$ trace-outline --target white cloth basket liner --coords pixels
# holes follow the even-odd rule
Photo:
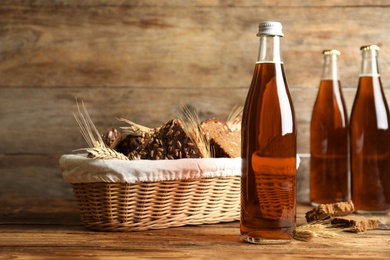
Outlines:
[[[64,180],[69,183],[85,183],[100,182],[119,183],[152,182],[190,179],[207,178],[235,176],[241,176],[241,158],[212,158],[190,159],[166,160],[132,160],[128,161],[124,160],[110,159],[107,160],[87,158],[87,154],[70,154],[61,156],[59,162]]]

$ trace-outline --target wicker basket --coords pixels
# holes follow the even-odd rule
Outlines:
[[[72,185],[84,225],[89,229],[103,231],[139,231],[151,229],[158,229],[188,225],[208,224],[238,220],[240,207],[240,177],[235,177],[201,179],[159,182],[130,184],[120,183],[81,183]]]
[[[217,177],[210,177],[157,181],[138,181],[133,183],[117,182],[101,182],[71,183],[80,212],[83,224],[90,229],[100,231],[140,231],[152,229],[159,229],[189,225],[210,224],[214,223],[235,221],[240,219],[240,198],[241,176],[219,176]],[[87,173],[88,176],[94,176],[93,173]],[[76,168],[80,167],[70,166]]]

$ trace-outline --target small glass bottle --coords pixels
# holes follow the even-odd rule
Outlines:
[[[349,195],[348,146],[348,117],[344,99],[342,94],[341,85],[338,74],[338,57],[341,53],[337,50],[325,50],[323,53],[323,70],[318,93],[312,112],[310,131],[310,199],[313,205],[334,203],[349,200]]]
[[[296,210],[296,140],[297,136],[294,110],[285,75],[284,67],[281,57],[280,40],[283,35],[281,22],[264,22],[259,24],[259,30],[257,35],[260,39],[258,56],[252,80],[244,106],[242,124],[242,167],[241,216],[240,229],[242,238],[247,242],[259,244],[280,244],[290,242],[295,228]]]
[[[350,123],[350,140],[351,166],[351,186],[352,200],[358,213],[386,213],[390,211],[390,133],[389,122],[390,122],[388,105],[384,94],[378,67],[378,61],[377,59],[379,47],[375,45],[370,45],[361,47],[362,57],[362,61],[358,87],[352,109]]]

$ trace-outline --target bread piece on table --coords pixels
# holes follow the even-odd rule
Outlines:
[[[379,220],[375,218],[370,218],[366,216],[357,216],[353,215],[355,216],[337,217],[332,219],[331,222],[332,226],[344,228],[348,231],[355,232],[355,233],[362,232],[367,231],[365,230],[377,229],[379,226]]]
[[[306,213],[305,217],[306,217],[307,222],[310,222],[320,220],[328,217],[339,216],[346,216],[354,212],[354,205],[352,201],[349,201],[345,202],[341,202],[330,204],[321,204]]]

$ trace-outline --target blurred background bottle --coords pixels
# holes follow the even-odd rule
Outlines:
[[[241,235],[245,241],[253,243],[264,244],[287,243],[291,241],[295,229],[296,209],[296,141],[297,135],[294,110],[285,75],[284,66],[281,57],[280,40],[283,35],[281,23],[276,22],[265,22],[259,24],[259,50],[252,80],[248,93],[243,112],[242,127],[242,178],[241,201],[241,220],[240,227]]]
[[[358,213],[385,213],[390,211],[390,142],[389,111],[388,106],[382,85],[378,67],[378,55],[379,47],[375,45],[370,45],[361,47],[362,61],[358,87],[352,109],[350,122],[351,154],[351,186],[352,198]]]
[[[331,203],[349,200],[348,144],[348,116],[342,92],[338,71],[338,57],[341,53],[337,50],[325,50],[323,53],[323,69],[318,94],[312,112],[310,131],[310,200],[314,205]]]

